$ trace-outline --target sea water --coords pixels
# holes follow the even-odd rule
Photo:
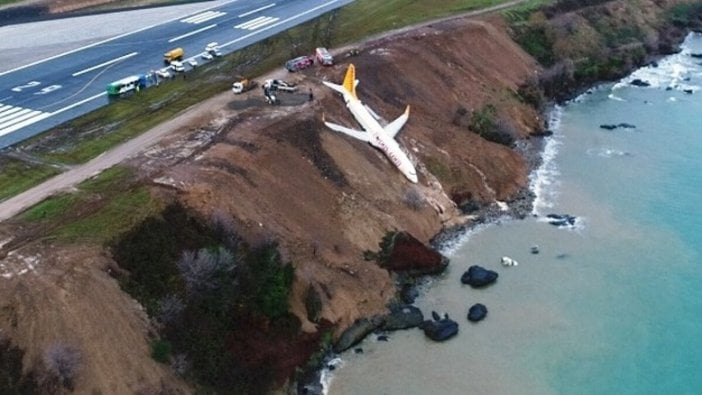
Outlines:
[[[554,134],[547,143],[542,167],[532,175],[531,187],[537,194],[533,217],[520,221],[507,218],[471,231],[457,248],[444,252],[452,259],[448,272],[428,283],[416,303],[428,317],[431,310],[447,314],[461,325],[458,336],[443,343],[433,343],[418,329],[391,333],[386,343],[371,334],[360,346],[363,353],[344,352],[331,375],[326,375],[328,394],[702,394],[702,147],[702,59],[690,55],[702,52],[702,36],[690,35],[679,52],[614,84],[603,85],[552,112]],[[460,285],[460,275],[473,263],[499,272],[499,281],[483,290]],[[558,228],[544,221],[547,213],[566,213],[579,217],[574,227]],[[489,310],[486,320],[472,324],[465,319],[469,306],[480,301]],[[500,257],[508,255],[520,263],[516,267],[501,267]],[[629,123],[636,128],[602,129],[599,125]],[[649,87],[637,87],[628,83],[637,78],[651,83]],[[533,245],[538,245],[539,254],[530,253]]]

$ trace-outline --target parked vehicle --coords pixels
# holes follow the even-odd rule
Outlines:
[[[212,60],[214,56],[207,52],[205,52],[201,54],[201,58],[205,60]]]
[[[167,65],[174,61],[181,61],[183,58],[184,54],[184,50],[181,48],[176,48],[169,51],[164,54],[164,61]]]
[[[125,93],[132,91],[138,91],[146,87],[147,81],[145,75],[133,75],[113,82],[107,85],[106,90],[109,96],[118,96]]]
[[[313,57],[309,56],[301,56],[287,61],[285,65],[286,69],[291,72],[299,71],[313,65],[314,61]]]
[[[183,63],[179,61],[172,61],[170,66],[174,72],[184,72],[185,70]]]
[[[318,47],[315,51],[315,56],[317,60],[318,63],[324,66],[331,66],[335,63],[334,62],[333,56],[329,53],[327,49],[323,47]]]
[[[242,80],[234,82],[232,85],[232,91],[236,94],[240,94],[247,91],[253,89],[256,85],[257,87],[257,82],[253,80],[246,79],[242,79]]]
[[[170,74],[169,69],[168,67],[157,70],[155,73],[158,77],[165,79],[168,79],[172,77],[171,72]]]
[[[195,67],[198,66],[198,62],[193,58],[194,59],[190,59],[186,62],[193,68],[197,68]]]

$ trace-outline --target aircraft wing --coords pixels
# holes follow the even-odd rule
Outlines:
[[[384,127],[384,131],[389,137],[394,138],[396,135],[404,125],[408,119],[410,107],[408,105],[404,113],[396,119]]]
[[[324,121],[325,125],[331,129],[345,134],[362,141],[366,142],[370,142],[369,138],[368,133],[361,131],[349,128],[336,124]]]

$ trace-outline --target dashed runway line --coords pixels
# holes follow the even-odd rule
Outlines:
[[[206,12],[199,14],[186,18],[180,20],[180,22],[194,24],[199,24],[224,15],[226,14],[226,12],[218,11],[206,11]]]

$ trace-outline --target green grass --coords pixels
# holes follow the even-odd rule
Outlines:
[[[80,200],[76,194],[70,193],[63,194],[52,196],[20,214],[19,218],[25,221],[32,222],[48,221],[59,217],[73,208],[76,203]]]
[[[49,166],[34,164],[19,160],[5,157],[0,159],[0,201],[16,195],[30,188],[55,175],[61,172],[57,169]]]
[[[147,188],[134,183],[132,171],[126,167],[116,166],[103,172],[99,175],[78,185],[76,192],[60,194],[50,197],[20,214],[19,219],[31,223],[39,222],[44,224],[48,234],[44,235],[62,241],[72,242],[79,241],[90,241],[104,244],[149,216],[159,210],[159,203],[151,197]]]
[[[58,228],[55,234],[58,239],[71,242],[82,241],[89,241],[103,244],[111,240],[118,235],[130,229],[157,210],[158,203],[151,197],[147,187],[140,187],[117,193],[110,197],[98,210],[79,219]]]

